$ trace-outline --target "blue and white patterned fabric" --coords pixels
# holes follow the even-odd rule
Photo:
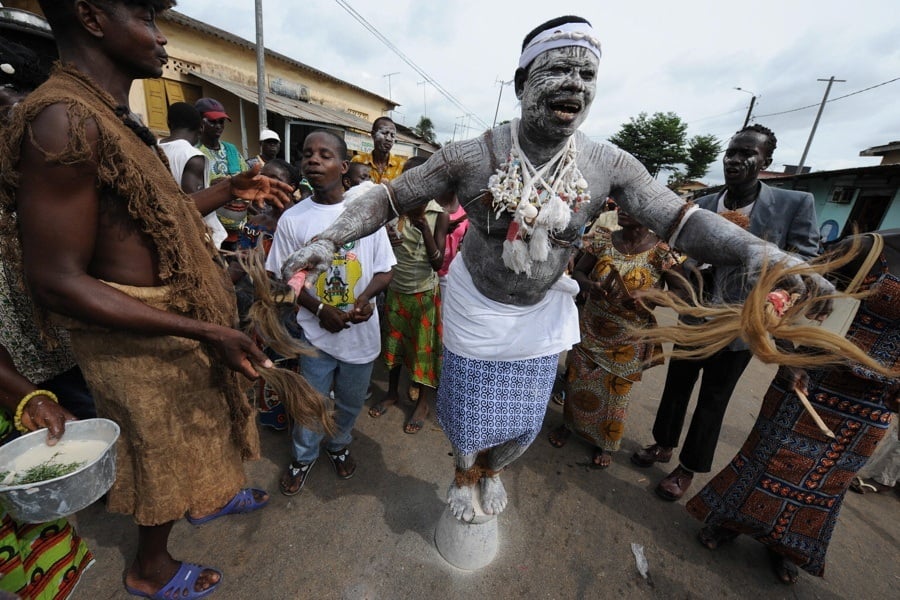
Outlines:
[[[438,421],[455,449],[464,454],[471,454],[511,441],[527,446],[534,440],[540,430],[556,374],[558,362],[558,354],[517,361],[489,361],[462,357],[444,348],[444,359],[436,404]]]

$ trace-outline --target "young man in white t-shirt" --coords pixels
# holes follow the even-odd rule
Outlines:
[[[356,464],[348,449],[352,428],[364,403],[374,363],[380,352],[380,325],[373,298],[390,283],[395,258],[384,228],[335,250],[333,264],[311,287],[302,289],[298,296],[299,309],[297,319],[306,341],[319,351],[316,357],[300,357],[301,373],[324,396],[334,391],[336,434],[325,441],[324,448],[339,477],[349,479],[355,472]],[[300,170],[313,187],[313,195],[285,212],[279,222],[266,266],[270,272],[279,273],[286,258],[328,227],[344,211],[342,178],[348,167],[346,143],[331,132],[317,131],[308,135],[304,143]],[[281,492],[290,496],[300,492],[319,453],[324,434],[295,425],[293,429],[292,461],[281,478]]]

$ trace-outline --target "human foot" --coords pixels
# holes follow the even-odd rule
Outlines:
[[[770,563],[773,571],[780,582],[786,585],[791,585],[795,584],[799,576],[798,568],[792,561],[780,554],[770,549],[767,549]]]
[[[721,526],[713,525],[709,525],[700,529],[697,536],[700,543],[709,550],[715,550],[724,545],[732,541],[738,537],[739,533],[733,530]]]
[[[141,572],[136,563],[124,574],[124,585],[127,592],[132,595],[147,598],[158,599],[176,598],[186,600],[191,600],[203,598],[214,592],[222,579],[222,574],[218,570],[191,563],[174,561],[170,558],[163,567],[147,569],[146,573],[153,573],[148,578],[140,577]]]
[[[595,468],[603,469],[607,468],[611,465],[612,459],[611,455],[600,448],[595,448],[594,454],[592,459],[592,463]]]
[[[280,488],[283,495],[290,496],[298,494],[303,488],[311,470],[316,461],[314,460],[308,463],[301,463],[296,461],[292,461],[283,474],[280,481]]]
[[[571,432],[564,423],[549,433],[548,438],[551,445],[556,448],[561,448],[566,445]]]
[[[461,521],[469,523],[473,521],[475,517],[475,510],[473,502],[473,496],[472,487],[467,485],[461,486],[452,483],[448,491],[447,499],[450,510],[454,517]]]
[[[390,391],[390,389],[383,399],[379,402],[371,407],[368,411],[369,416],[373,418],[378,418],[384,415],[388,410],[392,406],[398,401],[398,395],[396,391]]]
[[[502,512],[506,507],[508,500],[507,494],[498,474],[491,476],[486,475],[480,480],[481,488],[481,502],[483,511],[487,514],[496,515]]]
[[[411,417],[404,426],[404,432],[408,434],[416,434],[424,427],[425,421],[428,415],[428,403],[424,399],[420,399]]]

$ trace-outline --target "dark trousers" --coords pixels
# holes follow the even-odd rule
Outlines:
[[[691,471],[704,473],[710,471],[723,419],[731,396],[738,381],[753,355],[749,350],[728,351],[722,350],[706,360],[670,360],[664,389],[653,428],[653,434],[656,444],[665,447],[678,447],[688,406],[694,386],[702,369],[703,373],[697,404],[679,458],[681,465]]]

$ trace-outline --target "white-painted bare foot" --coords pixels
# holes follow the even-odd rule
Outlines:
[[[492,476],[484,476],[481,480],[481,502],[483,511],[487,514],[496,515],[502,512],[506,507],[508,500],[507,494],[498,474]]]
[[[464,486],[460,487],[452,483],[448,491],[447,499],[450,510],[456,519],[465,522],[472,522],[475,517],[475,510],[473,502],[472,486]]]

